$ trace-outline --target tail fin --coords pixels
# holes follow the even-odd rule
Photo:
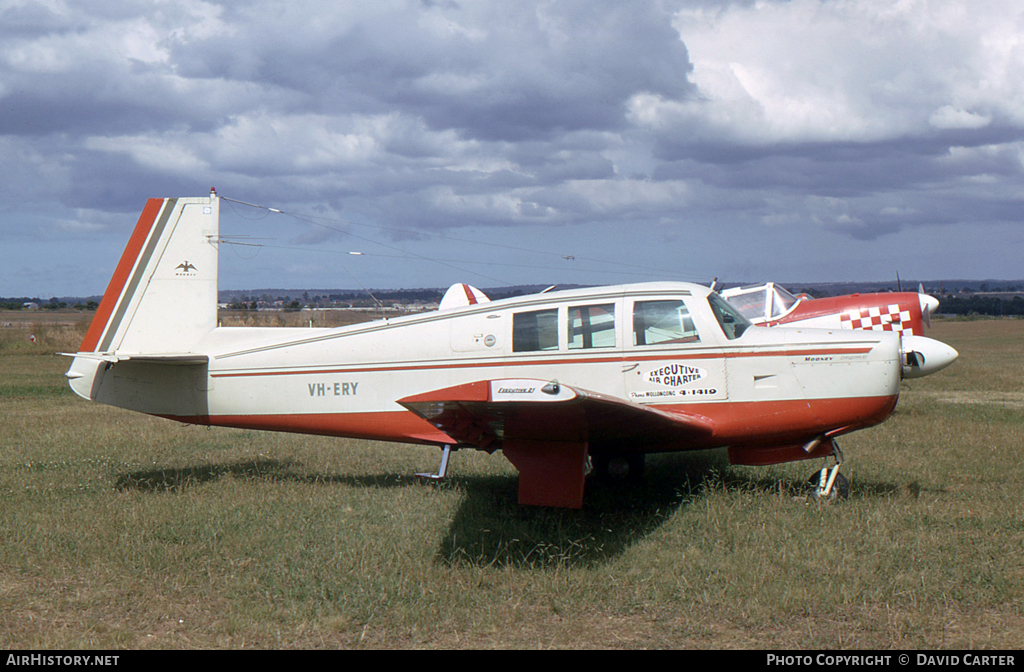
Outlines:
[[[451,286],[444,295],[437,310],[441,311],[491,301],[482,291],[470,285],[462,283],[458,283]]]
[[[109,284],[94,318],[79,349],[79,353],[187,353],[217,325],[217,302],[219,199],[212,190],[210,197],[150,199],[147,203]]]

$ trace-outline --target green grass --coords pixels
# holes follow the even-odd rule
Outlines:
[[[937,322],[930,334],[955,346],[962,356],[948,371],[904,384],[897,412],[886,423],[842,439],[852,496],[845,502],[824,505],[802,496],[815,461],[766,468],[730,467],[722,452],[651,456],[645,481],[618,486],[590,481],[581,512],[518,507],[515,470],[500,456],[460,450],[453,456],[447,483],[421,484],[411,474],[437,467],[438,449],[304,436],[188,426],[85,402],[64,390],[67,359],[12,347],[0,349],[0,645],[9,648],[357,647],[476,648],[677,647],[698,648],[1019,648],[1024,642],[1024,499],[1020,494],[1024,440],[1024,321]]]

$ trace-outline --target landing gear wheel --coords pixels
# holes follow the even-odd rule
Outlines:
[[[826,467],[820,471],[816,471],[809,477],[808,482],[811,488],[811,496],[818,499],[831,501],[848,499],[850,491],[850,485],[848,480],[842,473],[836,473],[831,486],[827,494],[823,492],[828,483],[828,480],[834,467],[830,469]],[[825,482],[822,481],[822,472],[825,472]]]
[[[598,455],[592,456],[592,463],[595,473],[602,478],[613,481],[633,481],[642,477],[645,465],[645,454],[633,454],[631,455]]]

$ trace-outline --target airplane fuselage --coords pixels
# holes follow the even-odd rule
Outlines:
[[[457,443],[453,438],[399,404],[397,400],[429,390],[493,379],[554,381],[664,410],[701,414],[715,422],[714,434],[699,443],[652,445],[637,437],[621,447],[598,435],[590,438],[590,451],[675,450],[730,446],[768,446],[803,442],[828,431],[859,428],[883,420],[895,406],[900,377],[899,339],[889,333],[753,328],[730,340],[709,305],[706,288],[682,283],[652,283],[550,293],[332,329],[216,328],[193,349],[208,356],[207,366],[127,360],[108,368],[95,392],[97,401],[192,423],[433,444]],[[689,328],[685,334],[659,333],[654,343],[637,342],[644,307],[685,307]],[[600,312],[602,322],[594,320],[587,335],[579,315]]]

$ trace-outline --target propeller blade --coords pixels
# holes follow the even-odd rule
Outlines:
[[[931,326],[930,319],[931,315],[939,307],[939,302],[936,298],[924,293],[922,284],[919,293],[919,302],[921,310],[921,314],[925,324],[929,329]]]

